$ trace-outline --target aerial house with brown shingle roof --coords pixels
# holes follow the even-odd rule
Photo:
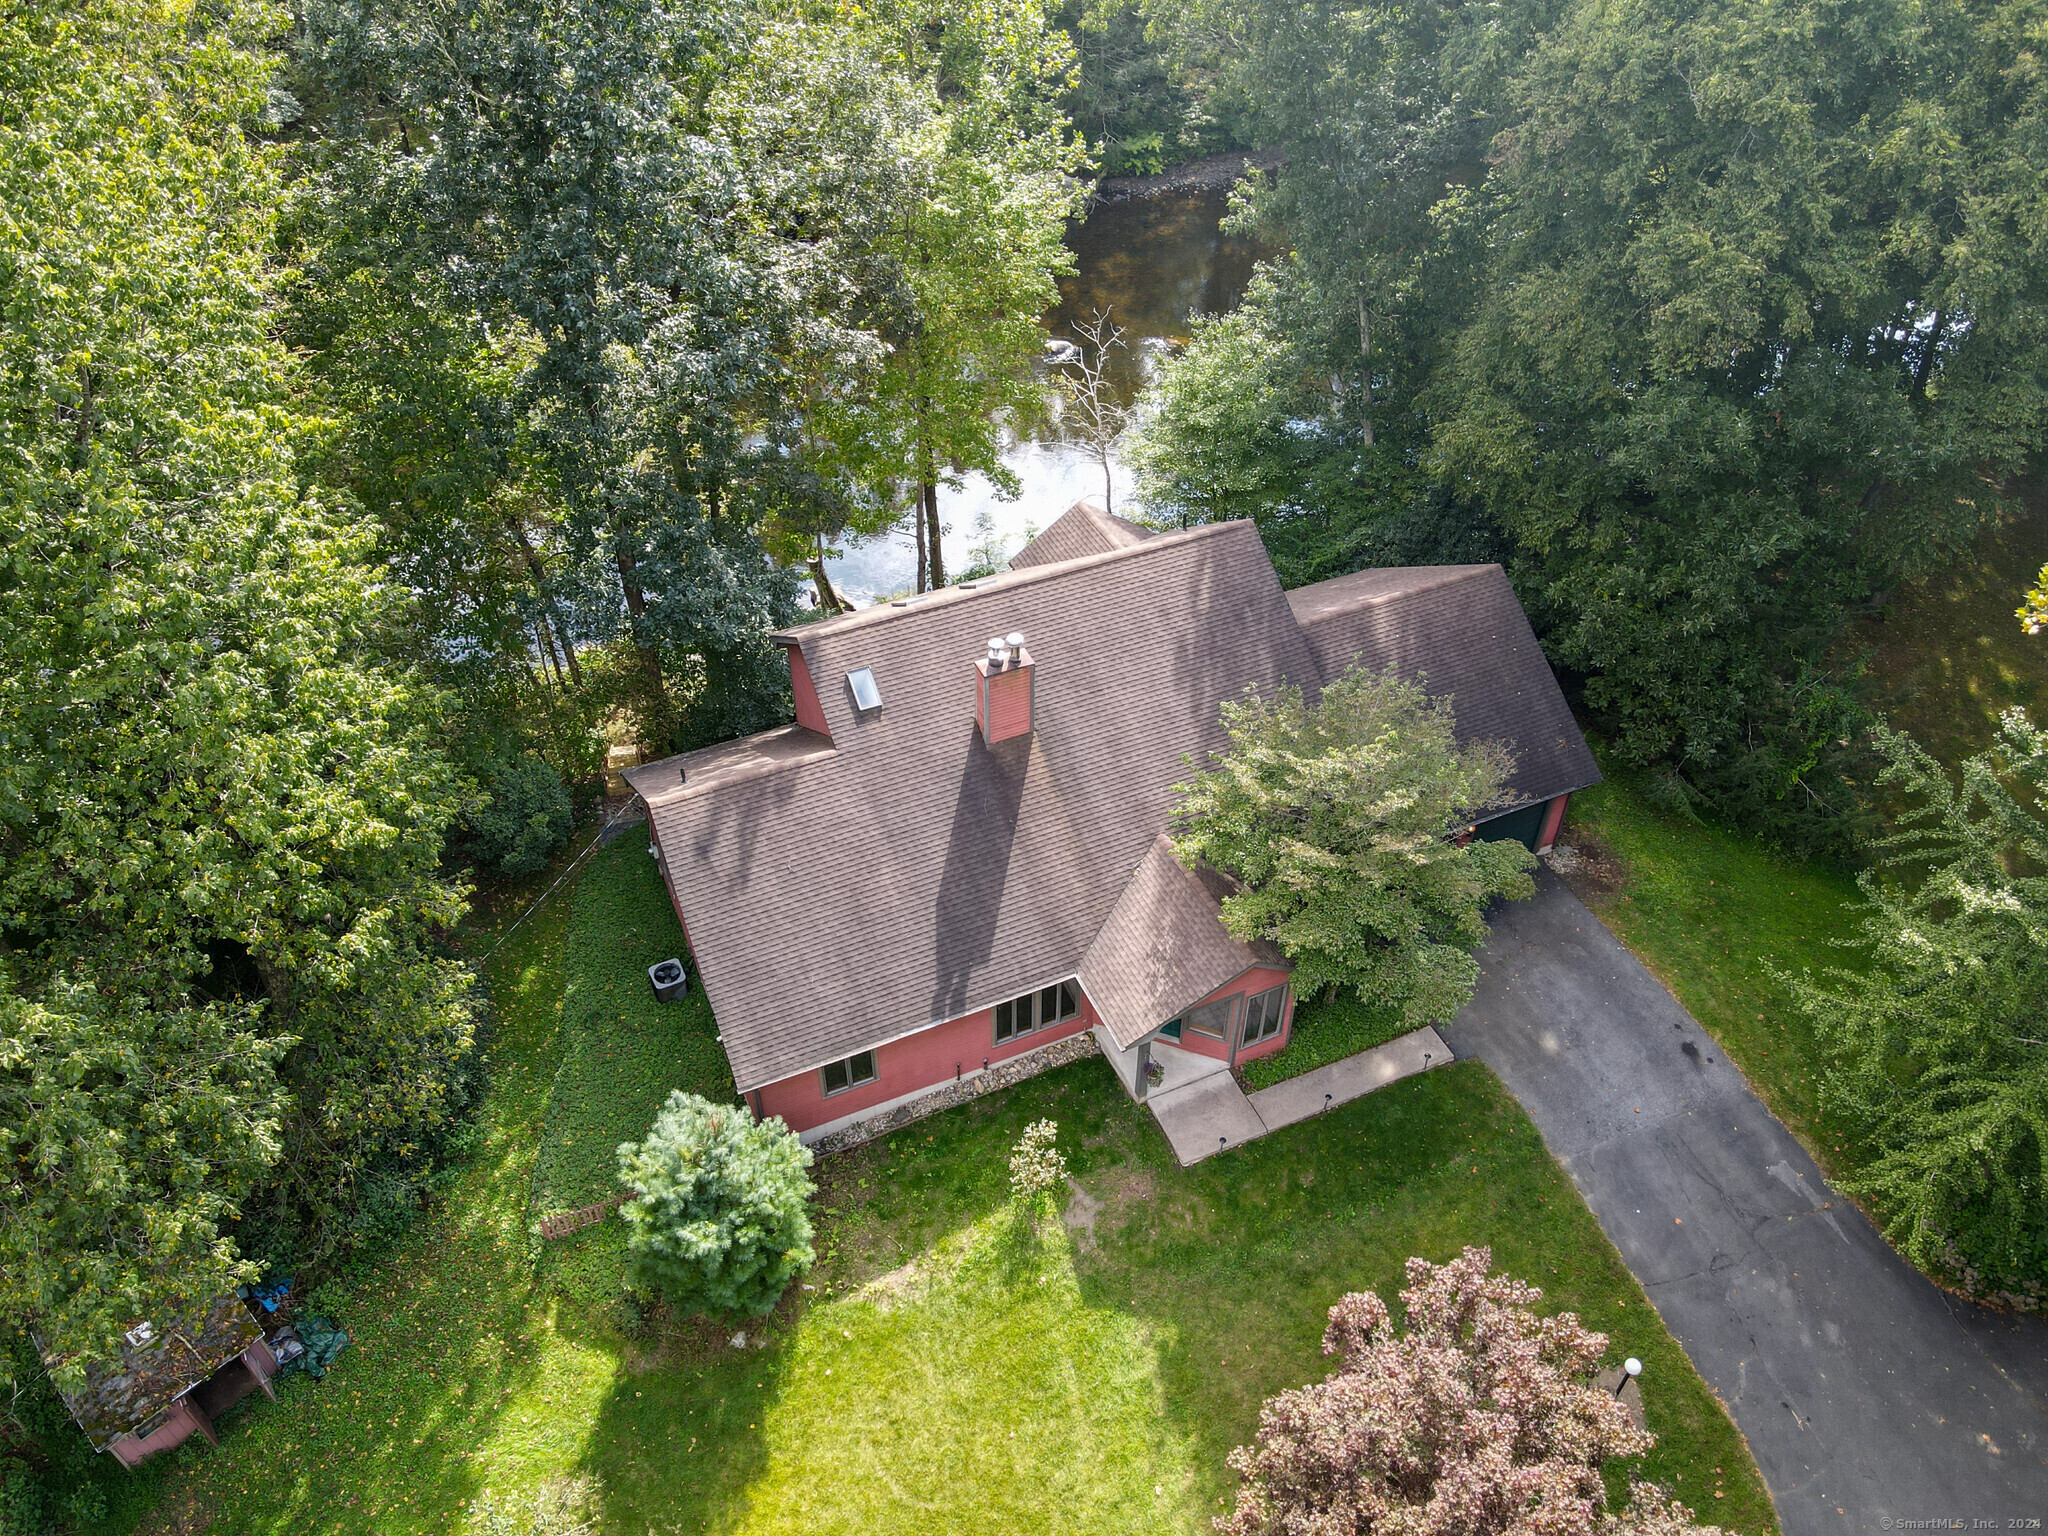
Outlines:
[[[1213,871],[1184,869],[1165,838],[1177,782],[1226,743],[1218,706],[1251,688],[1295,682],[1312,692],[1359,661],[1452,696],[1460,735],[1512,743],[1515,804],[1476,830],[1545,848],[1556,836],[1570,792],[1598,781],[1595,765],[1505,576],[1497,565],[1373,570],[1285,592],[1250,521],[1158,534],[1089,510],[1065,515],[996,576],[782,631],[796,702],[795,725],[629,769],[741,1093],[813,1141],[1012,1058],[1092,1029],[1128,1090],[1144,1095],[1143,1063],[1189,1054],[1231,1064],[1284,1048],[1293,1018],[1285,956],[1231,937],[1217,912],[1229,885]]]

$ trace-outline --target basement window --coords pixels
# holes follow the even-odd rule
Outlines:
[[[994,1011],[994,1039],[999,1043],[1066,1021],[1078,1015],[1078,996],[1073,982],[1062,982],[996,1005]]]
[[[872,670],[868,668],[860,668],[847,673],[847,682],[857,709],[864,712],[881,708],[882,701]]]
[[[823,1092],[827,1097],[846,1091],[852,1087],[874,1082],[878,1078],[874,1051],[864,1051],[841,1061],[826,1065],[822,1070]]]

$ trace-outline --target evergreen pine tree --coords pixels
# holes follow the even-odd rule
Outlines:
[[[1796,982],[1800,1004],[1821,1032],[1832,1057],[1823,1092],[1867,1139],[1875,1159],[1842,1187],[1871,1203],[1888,1233],[1917,1264],[1950,1275],[1971,1291],[2039,1305],[2048,1295],[2048,1044],[2040,1007],[2048,988],[2048,827],[2041,810],[2048,785],[2048,736],[2015,708],[2004,715],[1994,748],[1963,763],[1959,786],[1910,736],[1880,728],[1875,741],[1887,764],[1880,777],[1914,802],[1885,843],[1887,865],[1921,871],[1911,886],[1866,871],[1858,880],[1869,903],[1863,926],[1870,962],[1866,969],[1836,968]]]
[[[679,1090],[671,1094],[644,1141],[619,1146],[620,1180],[634,1193],[621,1210],[629,1229],[629,1273],[634,1284],[658,1292],[687,1311],[763,1315],[772,1309],[788,1283],[815,1261],[806,1202],[814,1187],[805,1172],[813,1156],[778,1118],[759,1123],[740,1105],[719,1104]]]

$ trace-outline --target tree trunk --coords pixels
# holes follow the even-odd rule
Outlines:
[[[913,510],[913,526],[915,535],[916,567],[914,582],[914,591],[921,593],[927,590],[926,530],[921,495]]]
[[[847,605],[834,588],[826,570],[823,552],[821,546],[808,563],[808,567],[818,598],[820,609],[828,615],[833,615],[847,611]]]
[[[622,594],[631,618],[637,622],[645,613],[645,594],[637,580],[635,559],[623,539],[615,541],[615,557],[621,583]],[[634,645],[650,691],[650,706],[660,706],[666,714],[667,697],[658,651],[644,643],[635,632]]]
[[[1362,293],[1358,302],[1359,323],[1362,358],[1362,398],[1361,409],[1365,445],[1369,447],[1375,443],[1371,415],[1373,405],[1372,374],[1372,355],[1369,311]]]
[[[544,622],[538,616],[532,621],[531,637],[535,646],[541,679],[544,683],[559,686],[560,674],[551,639],[548,635]]]
[[[945,581],[938,511],[937,485],[928,479],[921,488],[926,533],[925,540],[928,548],[927,561],[930,578],[928,590],[937,590],[945,586]]]
[[[536,586],[536,591],[545,606],[550,628],[558,641],[572,683],[580,688],[582,680],[575,654],[573,640],[560,618],[559,611],[546,583],[546,573],[521,524],[515,518],[510,520],[510,525]]]
[[[1109,443],[1105,441],[1098,445],[1098,454],[1105,478],[1105,486],[1104,509],[1106,513],[1113,513],[1113,493],[1110,448]]]
[[[1927,387],[1945,329],[1947,317],[1945,308],[1937,308],[1932,329],[1927,338],[1914,372],[1913,397],[1917,400],[1924,400]]]

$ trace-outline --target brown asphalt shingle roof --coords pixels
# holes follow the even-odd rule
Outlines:
[[[1168,817],[1184,759],[1222,746],[1219,701],[1284,678],[1312,685],[1317,672],[1252,524],[1235,522],[1154,537],[1128,547],[802,626],[782,636],[802,649],[832,735],[831,751],[790,754],[784,766],[715,782],[699,761],[730,752],[730,744],[628,771],[644,797],[739,1087],[748,1090],[1076,973],[1081,959]],[[974,723],[974,665],[991,635],[1023,631],[1035,664],[1034,733],[988,748]],[[857,719],[844,676],[857,667],[872,668],[883,704]]]
[[[1358,659],[1376,671],[1391,667],[1404,681],[1421,681],[1432,696],[1451,695],[1459,740],[1505,739],[1515,751],[1516,765],[1508,786],[1520,805],[1597,784],[1600,773],[1501,566],[1485,565],[1370,569],[1292,590],[1287,598],[1326,683],[1343,674]]]
[[[1270,943],[1247,944],[1233,937],[1221,922],[1218,901],[1232,889],[1228,880],[1212,871],[1192,873],[1178,861],[1169,838],[1162,832],[1139,864],[1080,963],[1078,975],[1087,994],[1118,1046],[1127,1050],[1160,1025],[1255,965],[1287,967],[1285,957]]]
[[[1114,515],[1086,501],[1078,502],[1008,560],[1009,569],[1014,571],[1128,547],[1153,537],[1153,530]]]
[[[1505,578],[1495,566],[1367,572],[1283,594],[1252,523],[1235,522],[1170,533],[794,628],[776,638],[802,650],[831,738],[792,727],[632,769],[626,775],[644,798],[739,1088],[748,1091],[1075,974],[1119,1040],[1150,1007],[1152,1028],[1256,960],[1203,983],[1224,961],[1212,890],[1206,931],[1155,857],[1177,784],[1224,743],[1219,703],[1287,680],[1312,688],[1345,670],[1354,654],[1455,694],[1460,734],[1510,737],[1521,755],[1514,786],[1533,800],[1587,784],[1598,776]],[[1023,631],[1034,662],[1034,732],[989,748],[974,723],[974,664],[991,636]],[[857,715],[845,675],[871,668],[882,706]],[[1111,958],[1137,956],[1137,975],[1122,978]],[[1147,918],[1163,930],[1147,950]]]

